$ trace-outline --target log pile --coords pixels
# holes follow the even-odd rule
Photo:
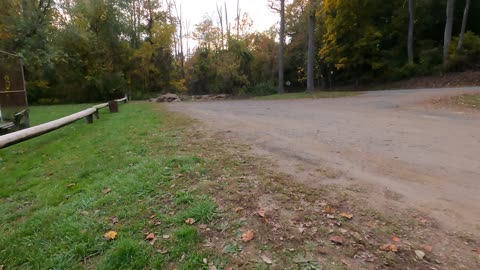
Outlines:
[[[164,95],[159,96],[156,100],[156,102],[178,102],[182,101],[180,97],[178,95],[169,93]]]

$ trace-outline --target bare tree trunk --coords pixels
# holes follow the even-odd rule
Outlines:
[[[177,18],[177,20],[179,24],[179,34],[178,38],[179,48],[179,56],[181,72],[181,78],[184,79],[185,77],[185,67],[184,69],[185,60],[183,44],[184,37],[183,34],[183,23],[182,19],[183,15],[182,6],[180,2],[180,13],[178,10],[176,4],[175,6]]]
[[[239,37],[240,22],[241,10],[240,12],[239,1],[241,0],[237,0],[237,16],[236,20],[237,18],[236,34],[236,38],[238,41]]]
[[[221,33],[221,48],[223,51],[224,47],[224,43],[225,45],[224,38],[224,33],[223,20],[223,16],[222,7],[219,8],[218,4],[217,3],[216,7],[219,20],[220,27]]]
[[[308,36],[309,34],[308,43],[308,53],[307,74],[307,92],[312,92],[314,89],[314,65],[315,37],[315,0],[310,0],[310,12],[309,25],[309,29]]]
[[[225,20],[227,35],[227,45],[230,39],[230,30],[231,30],[228,19],[228,12],[226,2],[224,2],[225,12]]]
[[[280,0],[280,18],[281,16],[280,25],[280,31],[279,36],[280,36],[279,57],[279,68],[278,87],[278,93],[281,94],[285,92],[284,87],[284,58],[285,36],[285,0]]]
[[[415,0],[409,0],[409,20],[408,41],[408,63],[413,65],[414,61],[414,34],[415,14]]]
[[[454,16],[454,8],[455,0],[447,0],[446,17],[446,22],[444,38],[443,58],[443,62],[445,66],[448,62],[449,46],[451,42],[452,35],[452,31]]]
[[[468,19],[468,16],[470,4],[471,1],[470,0],[466,0],[466,2],[463,16],[462,25],[461,31],[458,44],[457,47],[457,51],[461,50],[463,47],[464,40],[464,36]]]

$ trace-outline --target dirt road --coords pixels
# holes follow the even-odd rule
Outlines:
[[[404,90],[370,92],[355,97],[335,99],[260,101],[249,100],[188,103],[172,104],[168,108],[183,112],[205,123],[212,131],[225,132],[230,136],[253,145],[259,153],[274,157],[281,169],[296,176],[296,179],[314,184],[341,184],[350,192],[366,199],[374,206],[384,211],[391,211],[397,207],[404,209],[414,209],[438,220],[440,225],[450,230],[468,231],[480,236],[480,113],[466,113],[448,109],[437,109],[426,106],[422,102],[433,98],[465,92],[480,91],[479,87],[462,89]]]

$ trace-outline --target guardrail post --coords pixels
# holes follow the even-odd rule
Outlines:
[[[100,120],[99,111],[97,108],[96,110],[93,114],[93,117],[98,120],[99,118]]]
[[[109,107],[110,112],[113,113],[117,113],[119,111],[118,106],[118,102],[116,101],[109,101],[108,105]]]
[[[92,124],[93,122],[93,114],[89,114],[91,115],[87,115],[85,118],[88,124]]]

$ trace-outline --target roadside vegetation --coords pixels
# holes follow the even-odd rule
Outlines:
[[[159,105],[130,103],[121,107],[118,114],[103,113],[100,120],[91,125],[79,122],[54,132],[0,151],[0,269],[44,268],[135,269],[354,269],[402,268],[421,269],[477,269],[480,262],[478,243],[469,235],[443,234],[435,222],[418,213],[392,211],[392,215],[378,213],[340,187],[331,186],[313,187],[296,182],[292,177],[278,173],[271,161],[250,155],[248,146],[235,143],[219,134],[209,134],[195,128],[195,123],[179,114],[169,112]],[[83,106],[34,107],[32,116],[36,124],[75,110]]]
[[[478,109],[480,109],[480,94],[466,94],[464,95],[458,96],[450,98],[451,102],[457,105],[469,108]]]

